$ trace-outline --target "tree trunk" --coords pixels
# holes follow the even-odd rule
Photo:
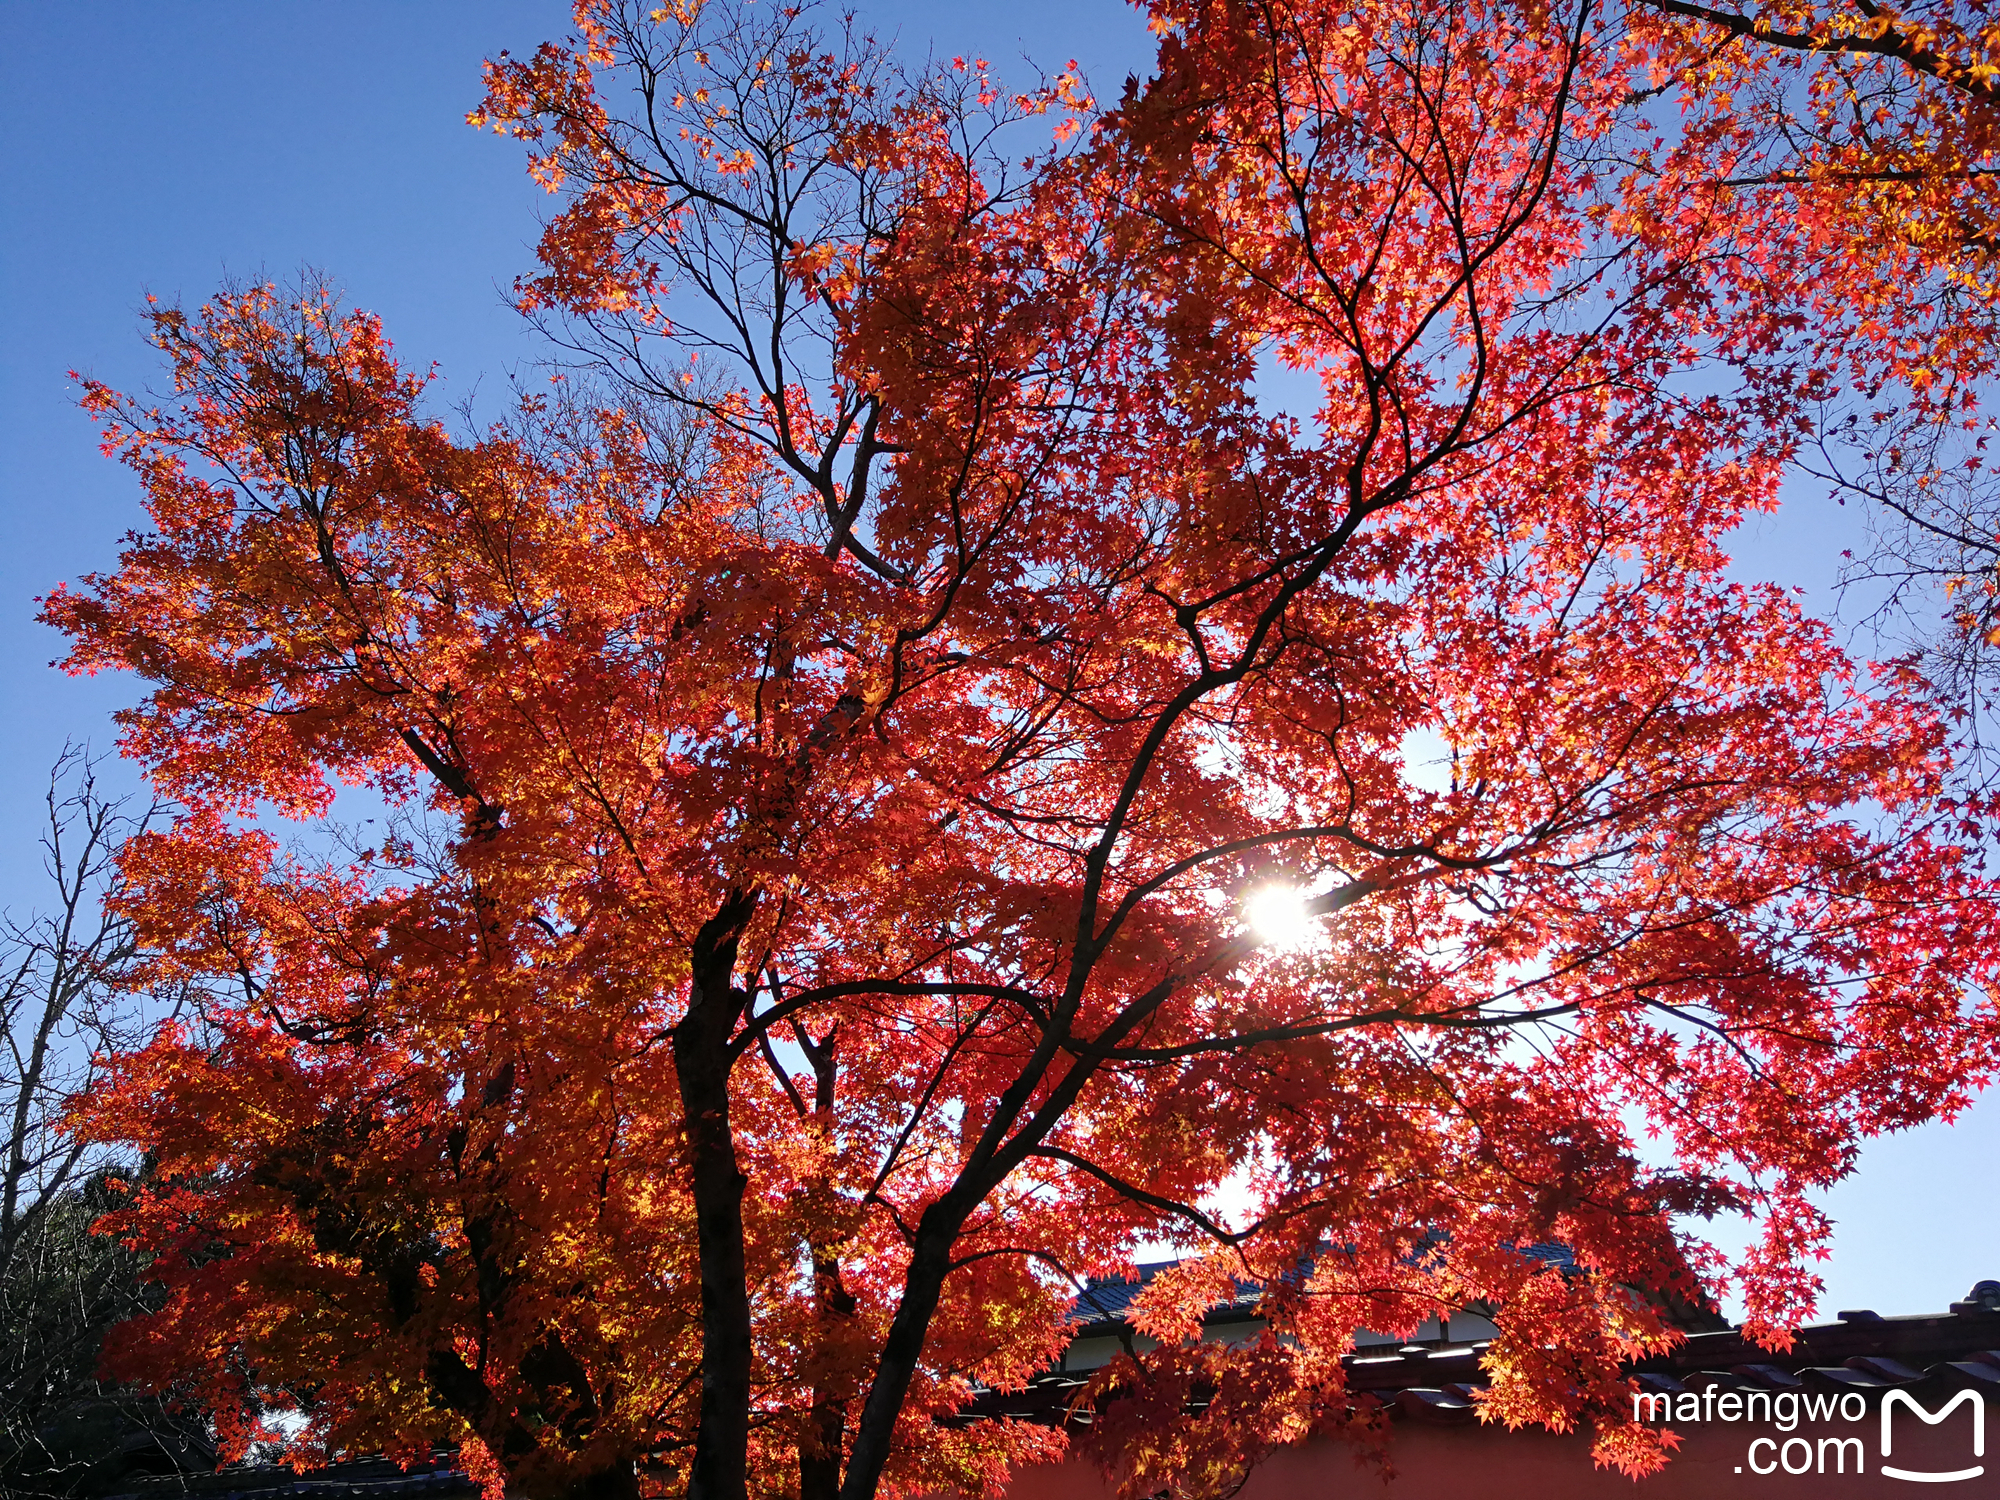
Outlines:
[[[747,1182],[737,1163],[729,1114],[729,1040],[747,997],[731,984],[740,938],[757,904],[757,891],[733,892],[695,938],[689,1009],[673,1032],[672,1048],[684,1113],[697,1232],[703,1333],[699,1421],[688,1493],[689,1500],[746,1500],[752,1336],[747,1287],[742,1201]]]
[[[938,1305],[950,1265],[950,1250],[964,1217],[948,1197],[932,1204],[920,1221],[902,1295],[864,1405],[848,1470],[840,1490],[841,1500],[872,1500],[891,1453],[895,1427],[920,1359],[927,1332]]]
[[[799,1447],[800,1500],[838,1500],[848,1402],[834,1389],[838,1373],[823,1374],[814,1387],[810,1417]],[[839,1262],[832,1254],[816,1246],[813,1255],[816,1300],[823,1348],[830,1342],[831,1324],[852,1319],[856,1305],[842,1280]]]

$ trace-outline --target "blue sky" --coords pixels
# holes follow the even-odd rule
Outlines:
[[[118,537],[143,519],[128,473],[100,457],[66,371],[75,368],[130,389],[153,377],[136,314],[145,293],[198,300],[225,275],[286,277],[305,264],[331,272],[355,303],[379,312],[405,360],[441,366],[443,403],[496,396],[535,349],[504,293],[528,265],[545,199],[524,175],[519,149],[462,123],[480,94],[479,59],[506,47],[522,53],[566,26],[560,0],[201,0],[172,5],[105,0],[91,5],[0,4],[0,137],[10,144],[0,175],[0,684],[0,905],[31,901],[33,820],[45,768],[67,737],[110,746],[110,712],[133,695],[123,680],[72,680],[48,668],[59,642],[32,622],[33,598],[58,581],[113,563]],[[1868,1306],[1886,1313],[1936,1310],[2000,1266],[2000,1097],[1989,1097],[1963,1121],[1876,1143],[1828,1206],[1840,1222],[1823,1311]],[[1143,20],[1113,0],[925,5],[865,5],[862,19],[910,54],[983,54],[1005,75],[1024,53],[1053,69],[1075,56],[1104,96],[1149,56]],[[1804,587],[1809,608],[1831,608],[1830,577],[1853,517],[1804,494],[1740,539],[1739,570]]]

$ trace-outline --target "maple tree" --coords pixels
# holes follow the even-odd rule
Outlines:
[[[1914,649],[1939,698],[1972,727],[1962,767],[1972,784],[1991,789],[1992,648],[1995,644],[1994,513],[1984,473],[1993,424],[1981,411],[1981,386],[1991,372],[1996,143],[2000,34],[1986,5],[1782,5],[1743,12],[1670,0],[1647,0],[1654,11],[1703,23],[1683,31],[1637,26],[1655,56],[1653,75],[1662,92],[1685,90],[1683,118],[1698,127],[1669,151],[1653,141],[1661,171],[1726,184],[1734,236],[1764,275],[1782,278],[1804,317],[1831,318],[1842,338],[1859,332],[1867,357],[1847,359],[1850,388],[1818,403],[1810,448],[1799,456],[1807,474],[1860,507],[1873,534],[1848,571],[1874,606],[1889,651]]]
[[[1878,231],[1958,224],[1983,186],[1934,138],[1905,199],[1852,157],[1948,115],[1987,128],[1940,51],[1765,45],[1687,6],[1157,3],[1158,72],[1106,110],[1068,72],[1010,94],[976,61],[904,75],[867,39],[790,10],[579,3],[572,43],[493,62],[477,122],[520,137],[560,203],[521,301],[574,361],[489,431],[449,434],[375,322],[319,287],[238,289],[151,316],[173,389],[153,402],[88,385],[87,403],[146,487],[152,521],[111,572],[48,599],[76,670],[130,669],[153,683],[123,741],[181,813],[123,856],[149,980],[205,990],[201,1022],[167,1028],[79,1106],[79,1129],[146,1147],[156,1171],[110,1226],[155,1257],[166,1305],[120,1331],[114,1367],[156,1381],[194,1370],[234,1452],[273,1405],[301,1413],[294,1454],[454,1443],[485,1480],[537,1495],[840,1496],[997,1486],[1011,1465],[1064,1452],[1063,1432],[1001,1419],[947,1423],[979,1387],[1018,1386],[1060,1351],[1074,1286],[1164,1242],[1183,1256],[1136,1303],[1153,1347],[1099,1375],[1087,1445],[1127,1495],[1223,1491],[1276,1443],[1375,1425],[1341,1386],[1355,1328],[1406,1333],[1443,1308],[1493,1308],[1486,1417],[1594,1429],[1600,1459],[1643,1473],[1672,1441],[1630,1422],[1621,1362],[1675,1338],[1658,1297],[1736,1291],[1771,1341],[1809,1310],[1825,1224],[1810,1195],[1848,1170],[1860,1139],[1958,1109],[1995,1067],[1995,926],[1977,813],[1949,795],[1951,728],[1907,668],[1858,663],[1784,590],[1727,576],[1729,531],[1764,509],[1827,407],[1892,388],[1962,418],[1989,348],[1952,298],[1985,273],[1980,234]],[[1257,1287],[1270,1333],[1244,1347],[1195,1339],[1202,1310],[1237,1283]],[[1916,79],[1855,136],[1820,92],[1871,67]],[[343,785],[391,809],[375,834],[287,845],[287,819],[336,828]],[[1762,1236],[1733,1268],[1690,1226],[1725,1207],[1751,1214]],[[1521,1249],[1551,1238],[1576,1254],[1568,1276]]]

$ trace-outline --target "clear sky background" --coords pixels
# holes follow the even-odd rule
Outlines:
[[[199,0],[0,3],[0,384],[0,903],[18,910],[35,899],[34,822],[48,764],[67,739],[110,748],[112,711],[135,695],[127,680],[72,680],[49,668],[60,642],[33,622],[33,599],[58,581],[113,564],[119,535],[144,521],[132,476],[100,455],[66,372],[74,368],[132,390],[156,374],[137,327],[144,293],[198,301],[225,276],[284,278],[309,265],[332,273],[353,303],[379,312],[406,363],[440,365],[442,403],[495,399],[536,350],[504,294],[531,254],[547,199],[526,179],[519,147],[463,124],[480,95],[479,60],[505,47],[521,54],[567,28],[561,0]],[[1868,1306],[1885,1313],[1941,1310],[1980,1277],[2000,1277],[2000,1096],[1990,1095],[1964,1119],[1872,1144],[1857,1174],[1827,1202],[1839,1224],[1822,1311]],[[928,52],[987,56],[1005,79],[1025,54],[1052,71],[1074,57],[1107,98],[1151,55],[1142,19],[1115,0],[986,0],[949,7],[885,0],[860,6],[861,18],[915,61]],[[1854,517],[1804,492],[1739,539],[1738,571],[1799,586],[1810,609],[1833,611],[1832,573]]]

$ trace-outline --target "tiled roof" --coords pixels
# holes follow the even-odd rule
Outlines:
[[[1078,1296],[1071,1316],[1075,1337],[1083,1337],[1095,1332],[1108,1332],[1121,1325],[1133,1301],[1157,1275],[1178,1263],[1169,1260],[1136,1265],[1134,1278],[1092,1278]],[[1238,1281],[1231,1298],[1213,1307],[1206,1320],[1212,1324],[1252,1318],[1260,1295],[1253,1284]],[[1567,1246],[1551,1243],[1519,1247],[1521,1254],[1568,1271],[1576,1268],[1573,1254]]]
[[[1640,1389],[1674,1394],[1705,1389],[1834,1392],[1908,1389],[1929,1401],[1968,1387],[2000,1398],[2000,1281],[1983,1281],[1942,1315],[1884,1317],[1867,1310],[1842,1312],[1835,1322],[1800,1329],[1790,1352],[1776,1355],[1745,1338],[1739,1329],[1690,1335],[1676,1350],[1632,1365]],[[1365,1349],[1344,1359],[1349,1391],[1365,1404],[1385,1406],[1393,1416],[1434,1423],[1474,1423],[1475,1393],[1487,1383],[1481,1364],[1486,1342]],[[1061,1423],[1085,1376],[1057,1371],[1036,1379],[1024,1391],[984,1393],[958,1421],[1001,1415],[1051,1423]],[[1209,1322],[1238,1322],[1246,1315],[1238,1298],[1217,1308]],[[1114,1304],[1108,1298],[1092,1307],[1128,1306],[1139,1285],[1124,1283],[1126,1295]]]
[[[1134,1300],[1157,1275],[1177,1264],[1174,1260],[1137,1265],[1135,1278],[1092,1278],[1078,1296],[1071,1316],[1077,1337],[1099,1329],[1109,1330],[1122,1324]],[[1243,1315],[1258,1302],[1258,1293],[1250,1284],[1238,1282],[1230,1299],[1216,1305],[1209,1314],[1210,1321],[1224,1321],[1232,1311]]]

